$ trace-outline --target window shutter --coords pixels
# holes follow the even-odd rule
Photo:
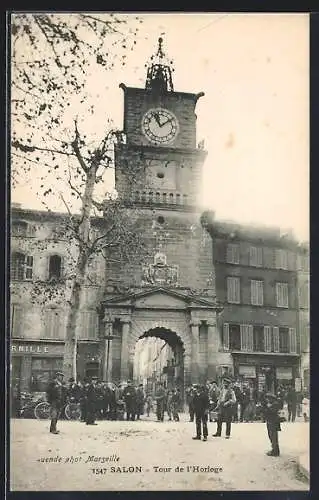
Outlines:
[[[279,338],[279,327],[273,327],[273,331],[274,347],[274,352],[278,352],[280,351]]]
[[[294,328],[289,328],[289,352],[292,353],[297,353],[297,344],[296,333],[296,329]]]
[[[81,311],[80,313],[81,323],[80,332],[80,336],[82,339],[86,339],[90,338],[88,336],[89,327],[88,329],[88,311]]]
[[[19,305],[12,305],[11,308],[11,336],[14,337],[19,337],[23,336],[23,320],[24,316],[23,311],[23,307]]]
[[[94,311],[89,311],[88,314],[89,318],[88,323],[88,330],[89,328],[88,334],[88,338],[95,339],[97,338],[97,326],[98,320],[97,313]]]
[[[272,348],[271,327],[269,326],[264,326],[264,340],[265,352],[271,352]]]
[[[241,350],[244,351],[248,351],[249,349],[249,329],[248,325],[240,325],[240,329],[241,345]]]
[[[253,351],[254,342],[253,333],[253,326],[251,325],[249,325],[247,326],[248,334],[247,350],[251,352],[252,351]]]
[[[229,350],[229,325],[228,323],[224,323],[223,326],[223,349],[225,350]]]
[[[46,311],[45,310],[44,323],[44,336],[47,338],[52,338],[52,334],[53,328],[52,329],[53,319],[52,310],[50,309]]]
[[[249,262],[250,266],[261,267],[263,263],[263,258],[262,249],[261,247],[257,247],[251,246],[250,249],[249,257]]]

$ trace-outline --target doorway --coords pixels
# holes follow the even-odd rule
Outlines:
[[[97,362],[87,362],[85,366],[85,378],[90,379],[93,377],[99,377],[100,373],[100,364]]]

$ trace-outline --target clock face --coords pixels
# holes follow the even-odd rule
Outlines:
[[[168,144],[172,143],[175,139],[179,131],[179,126],[178,121],[176,117],[172,112],[162,108],[155,108],[147,111],[144,115],[142,119],[142,130],[144,134],[151,143],[156,144]]]

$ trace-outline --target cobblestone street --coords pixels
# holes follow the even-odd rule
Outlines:
[[[139,490],[207,490],[211,491],[234,490],[308,490],[309,484],[297,471],[297,459],[302,454],[307,453],[309,446],[309,425],[303,422],[283,423],[280,435],[281,457],[269,457],[265,455],[269,445],[265,423],[233,423],[231,440],[211,437],[217,427],[215,423],[210,423],[208,442],[192,441],[196,425],[187,421],[187,416],[183,414],[181,422],[156,422],[153,415],[148,419],[133,422],[119,421],[100,421],[97,426],[87,426],[81,422],[59,421],[60,435],[53,435],[48,432],[49,422],[33,420],[11,420],[11,462],[10,467],[11,491],[44,491]]]

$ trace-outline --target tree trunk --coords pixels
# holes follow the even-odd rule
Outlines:
[[[96,168],[92,166],[87,174],[85,191],[82,200],[82,221],[78,231],[78,235],[79,253],[76,266],[75,276],[70,296],[64,349],[63,372],[66,381],[72,376],[77,381],[77,348],[78,344],[77,333],[77,327],[81,303],[81,295],[82,287],[85,281],[85,276],[89,255],[88,246],[93,194],[95,184],[96,172]]]

